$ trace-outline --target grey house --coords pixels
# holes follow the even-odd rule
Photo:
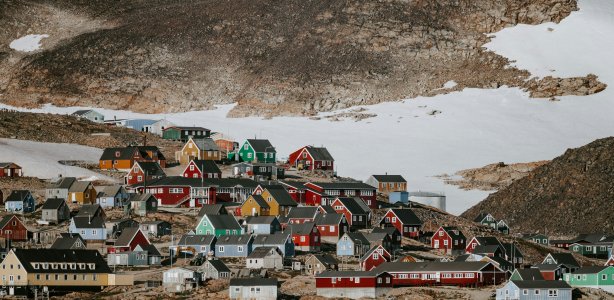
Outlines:
[[[140,216],[145,216],[149,213],[157,212],[157,207],[158,203],[157,199],[151,194],[146,193],[144,194],[132,194],[129,200],[130,204],[130,209],[135,215]]]
[[[109,266],[117,265],[126,266],[140,266],[161,265],[161,255],[155,246],[150,244],[151,245],[137,245],[132,251],[128,251],[113,253],[109,253],[107,256],[107,262]]]
[[[205,256],[214,254],[214,246],[217,238],[213,235],[206,235],[184,234],[177,243],[177,244],[169,247],[170,252],[174,255],[178,252],[189,252],[195,255],[205,255]]]
[[[186,268],[175,267],[163,272],[163,286],[166,291],[174,292],[178,293],[187,291],[195,288],[198,284],[200,280],[201,276],[197,271]]]
[[[129,228],[135,227],[139,227],[139,222],[135,220],[131,219],[121,219],[117,220],[114,220],[106,221],[105,225],[108,230],[107,229],[108,238],[116,238],[120,236],[124,229]]]
[[[336,271],[338,270],[338,262],[332,255],[328,254],[318,254],[309,256],[305,262],[305,269],[308,274],[313,275],[317,275],[327,270]]]
[[[257,247],[249,254],[246,260],[246,267],[249,269],[283,269],[283,257],[279,251],[277,247]]]
[[[92,122],[99,123],[104,123],[104,115],[94,110],[78,110],[71,114],[79,118],[86,119]]]
[[[59,237],[53,243],[50,248],[53,249],[65,249],[69,250],[76,249],[86,249],[87,245],[86,241],[78,234],[70,233],[61,233]]]
[[[42,211],[41,220],[57,224],[70,219],[70,210],[64,198],[52,198],[46,200],[42,207]]]
[[[274,216],[248,216],[245,221],[246,226],[247,224],[247,229],[246,233],[261,234],[272,234],[278,231],[281,231],[281,225],[278,219]]]
[[[295,254],[295,246],[292,240],[291,234],[288,232],[276,232],[278,233],[267,235],[262,234],[254,236],[253,248],[260,247],[277,247],[283,257],[293,257]]]
[[[247,299],[270,300],[276,300],[278,293],[278,284],[276,278],[235,278],[230,280],[229,295],[230,299]]]
[[[204,204],[200,210],[199,211],[198,216],[202,217],[203,216],[207,214],[208,215],[215,215],[228,214],[223,204]]]
[[[508,282],[505,286],[497,290],[496,295],[497,300],[517,299],[520,300],[548,300],[552,299],[563,300],[572,300],[572,288],[564,281],[553,280],[549,281],[543,280],[523,280],[519,281],[513,280]]]
[[[96,203],[100,205],[100,206],[104,208],[111,207],[109,208],[118,207],[123,207],[127,201],[129,197],[129,195],[124,187],[120,185],[115,185],[113,186],[106,186],[101,189],[103,190],[99,192],[97,196]]]
[[[75,177],[61,177],[47,186],[45,191],[45,195],[46,199],[53,198],[57,198],[68,199],[68,192],[73,183],[77,181]]]
[[[166,235],[170,235],[172,231],[172,224],[166,221],[161,221],[149,221],[141,222],[139,226],[141,230],[144,234],[148,236],[159,237]]]
[[[215,257],[247,257],[252,251],[252,247],[254,239],[252,235],[226,235],[224,236],[220,236],[216,242],[215,247]]]
[[[231,278],[231,272],[229,268],[220,260],[215,259],[213,260],[206,260],[197,270],[202,276],[202,280],[207,279],[216,279]]]

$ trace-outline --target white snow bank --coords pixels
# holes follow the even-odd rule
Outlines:
[[[453,88],[458,85],[457,84],[454,80],[449,80],[451,81],[446,82],[443,86],[442,88],[444,89],[448,89]]]
[[[97,162],[102,153],[101,149],[71,144],[46,143],[2,138],[0,141],[0,161],[8,161],[15,162],[23,168],[23,172],[25,176],[44,178],[53,178],[59,175],[86,178],[86,180],[92,180],[97,179],[115,181],[114,179],[102,175],[83,168],[63,165],[58,162],[62,160],[77,160],[82,161]]]
[[[41,45],[41,40],[50,36],[46,34],[30,34],[32,35],[27,35],[11,42],[9,46],[12,49],[23,52],[32,52],[40,49]]]

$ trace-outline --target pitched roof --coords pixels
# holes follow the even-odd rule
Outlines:
[[[276,232],[278,233],[270,234],[263,234],[255,235],[254,238],[254,245],[280,245],[285,244],[287,240],[288,241],[290,233],[288,232]]]
[[[346,208],[351,214],[367,214],[371,212],[371,211],[361,198],[357,197],[338,197],[339,200]]]
[[[315,226],[315,222],[305,222],[301,224],[289,224],[288,229],[294,234],[302,235],[306,235],[311,234],[312,231]]]
[[[84,241],[78,237],[58,237],[50,247],[50,249],[71,249],[71,248],[77,241],[81,241],[85,243],[85,241]]]
[[[148,255],[153,256],[161,256],[161,254],[155,246],[156,245],[150,244],[146,245],[137,245],[137,247],[141,247],[144,250],[148,252]]]
[[[510,256],[511,257],[524,257],[520,250],[515,244],[509,243],[503,243],[503,246],[505,250],[506,255]]]
[[[567,266],[571,266],[580,267],[580,264],[574,257],[571,253],[552,253],[548,254],[558,263],[556,264],[563,264]]]
[[[379,273],[373,270],[368,272],[362,271],[337,271],[327,270],[315,276],[317,278],[323,278],[340,277],[344,278],[351,277],[374,277],[378,275]]]
[[[234,278],[230,279],[230,281],[229,285],[232,286],[277,286],[277,278],[263,278],[255,277],[257,278],[251,277],[253,278]]]
[[[74,193],[85,192],[87,189],[91,184],[91,182],[87,181],[76,181],[70,186],[69,191],[70,193]]]
[[[587,267],[583,267],[573,272],[572,274],[595,274],[600,272],[607,268],[614,267],[610,266],[585,266]]]
[[[239,230],[243,229],[242,228],[233,215],[205,215],[202,217],[207,217],[207,218],[215,229],[228,229],[232,230],[234,229]]]
[[[207,261],[216,271],[221,272],[231,272],[230,270],[222,260],[216,259],[212,259],[214,260],[207,260]]]
[[[359,232],[346,232],[345,235],[347,235],[349,238],[351,240],[356,243],[358,243],[357,242],[361,244],[368,245],[370,244],[369,240],[367,239],[363,233]]]
[[[328,254],[314,254],[312,256],[327,267],[338,264],[338,262],[332,255]]]
[[[529,268],[527,269],[516,269],[515,268],[514,273],[518,273],[520,277],[524,280],[544,280],[544,279],[541,273],[538,269],[534,268]]]
[[[57,180],[57,181],[50,183],[47,187],[47,189],[69,189],[74,182],[77,181],[75,177],[62,177]]]
[[[555,264],[537,264],[535,265],[534,265],[530,268],[535,268],[541,271],[554,271],[560,268],[559,265]]]
[[[269,140],[265,139],[247,139],[247,141],[251,146],[254,150],[256,152],[267,152],[272,153],[276,152],[275,148],[272,145]]]
[[[309,153],[312,158],[317,161],[334,161],[334,159],[327,149],[324,147],[319,147],[307,146],[306,149]]]
[[[148,162],[142,161],[140,162],[136,162],[144,173],[148,176],[164,176],[166,175],[159,163],[155,162]]]
[[[70,273],[112,273],[111,270],[102,256],[97,250],[86,250],[76,249],[72,250],[60,249],[46,249],[16,249],[12,250],[22,264],[25,270],[29,273],[54,273],[61,272],[61,270],[49,268],[47,269],[39,268],[35,270],[31,262],[64,263],[81,263],[92,264],[96,267],[92,270],[88,267],[82,269],[79,267],[69,270]]]
[[[129,200],[127,201],[132,202],[136,202],[153,201],[157,202],[156,198],[151,194],[147,193],[142,193],[144,194],[130,194]]]
[[[4,228],[9,222],[13,217],[14,217],[19,220],[19,222],[23,224],[23,223],[20,218],[16,215],[14,214],[11,214],[3,216],[1,220],[0,221],[0,229]]]
[[[497,245],[478,245],[474,248],[473,253],[479,254],[481,253],[483,254],[494,253],[499,249],[500,251],[504,251]]]
[[[192,140],[199,150],[204,151],[219,151],[219,148],[213,139],[209,138],[193,138]]]
[[[31,194],[30,191],[26,190],[13,190],[5,200],[5,202],[22,202],[28,198]]]
[[[221,173],[220,169],[214,161],[210,160],[193,160],[194,163],[202,173],[208,174],[209,173]]]
[[[275,216],[248,216],[245,221],[247,225],[248,224],[265,224],[269,225],[276,221],[277,220]]]
[[[85,216],[85,217],[89,216],[93,216],[97,215],[99,211],[102,211],[101,205],[97,204],[85,204],[83,205],[82,205],[78,212],[76,216]]]
[[[336,225],[340,224],[341,221],[344,216],[343,214],[332,213],[328,213],[328,214],[321,215],[323,214],[318,214],[315,220],[316,225]]]
[[[389,175],[385,174],[387,175],[371,175],[379,182],[408,182],[400,175]]]
[[[300,219],[309,218],[315,218],[318,213],[318,208],[313,206],[303,206],[299,207],[295,207],[291,208],[288,214],[288,218],[296,218]]]
[[[391,227],[383,227],[385,228],[378,227],[374,227],[371,232],[372,233],[385,233],[391,236],[392,237],[396,231],[398,235],[400,233],[396,227],[389,226]]]
[[[258,182],[248,178],[208,178],[210,179],[205,179],[205,183],[211,186],[220,187],[234,187],[239,186],[247,188],[255,188],[259,185]]]
[[[248,256],[247,258],[264,258],[268,256],[273,251],[277,252],[277,254],[279,254],[277,251],[277,247],[256,247]]]
[[[474,222],[480,222],[485,218],[487,218],[485,217],[491,214],[488,213],[480,213],[474,220]]]
[[[378,245],[373,247],[368,251],[361,257],[361,260],[364,260],[368,258],[372,254],[379,249],[382,249],[382,254],[385,253],[387,254],[385,255],[389,255],[388,251],[382,246],[380,245]]]
[[[81,116],[82,116],[90,112],[94,112],[94,110],[78,110],[74,112],[73,111],[72,115]]]
[[[297,206],[298,204],[294,201],[290,195],[283,187],[279,186],[274,188],[270,187],[266,189],[277,202],[280,206]]]
[[[382,242],[385,238],[390,236],[387,233],[383,232],[378,232],[372,233],[374,232],[370,233],[363,233],[363,234],[367,240],[371,243],[375,242],[378,243]]]
[[[336,212],[332,206],[328,205],[323,205],[319,206],[326,214],[331,213],[336,213]]]
[[[406,272],[416,271],[479,271],[491,263],[482,261],[472,262],[446,262],[434,261],[432,262],[420,262],[416,263],[408,262],[390,262],[384,263],[377,267],[374,271],[382,272],[391,271],[408,271]]]
[[[98,216],[91,217],[87,216],[76,216],[71,219],[74,223],[76,228],[105,228],[105,223],[102,217]]]
[[[172,127],[168,127],[165,129],[164,130],[170,129],[172,128],[180,130],[190,130],[190,131],[194,130],[207,131],[211,131],[208,129],[203,127],[189,126],[170,126]]]
[[[46,210],[56,210],[66,203],[64,198],[50,198],[46,200],[41,209]]]
[[[442,227],[448,234],[453,239],[465,238],[464,234],[460,230],[458,227],[452,226],[444,226]]]
[[[246,235],[224,235],[217,238],[216,245],[245,245],[249,243],[249,242],[253,240],[253,236],[248,234],[244,234]]]
[[[403,224],[408,225],[422,225],[423,221],[410,209],[391,209],[392,211]]]
[[[113,185],[109,186],[99,187],[100,190],[98,194],[99,197],[113,197],[115,196],[122,190],[123,186],[119,185]]]
[[[202,216],[206,214],[212,215],[219,214],[227,214],[226,210],[222,204],[204,204],[199,211],[198,216]]]
[[[210,186],[207,179],[195,178],[188,178],[180,176],[168,176],[150,181],[146,183],[140,183],[132,185],[134,187],[138,187],[146,185],[147,186],[182,186],[199,187],[203,186],[205,187]]]
[[[477,237],[473,237],[478,241],[479,244],[484,246],[491,245],[502,245],[498,238],[491,236],[475,236]]]
[[[259,207],[264,208],[270,208],[270,207],[267,202],[262,196],[263,195],[251,195],[250,198],[251,198],[257,203]]]
[[[164,156],[157,146],[129,146],[127,147],[122,147],[108,148],[104,149],[103,153],[100,158],[100,160],[127,160],[132,158],[135,151],[139,151],[141,157],[148,159],[153,158],[149,156],[148,152],[156,152],[158,159],[165,160]],[[115,155],[119,151],[119,156]]]
[[[130,246],[130,243],[138,233],[140,231],[142,235],[142,233],[138,227],[130,227],[122,230],[122,232],[115,242],[114,246],[117,247],[126,247]]]
[[[372,186],[362,182],[308,182],[316,186],[318,186],[324,189],[353,189],[357,190],[364,189],[372,190],[376,189]]]
[[[211,245],[216,238],[214,235],[202,235],[188,234],[184,234],[180,239],[177,245],[185,246],[192,245]]]
[[[564,281],[554,280],[514,280],[510,281],[515,285],[520,288],[527,289],[546,289],[550,288],[551,289],[555,288],[562,289],[571,289],[571,286]]]

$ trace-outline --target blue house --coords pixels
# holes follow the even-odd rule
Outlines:
[[[126,120],[124,123],[124,127],[129,128],[130,128],[137,131],[148,132],[150,127],[155,123],[157,122],[157,120],[143,119],[129,119],[131,120]]]
[[[551,280],[522,280],[518,281],[514,280],[512,281],[508,281],[504,287],[497,289],[496,296],[497,300],[515,299],[522,300],[548,300],[552,299],[563,300],[572,300],[572,288],[565,281]]]
[[[245,222],[247,229],[246,233],[259,234],[272,234],[278,231],[281,231],[281,225],[278,219],[274,216],[250,216],[246,218]]]
[[[226,235],[217,237],[217,240],[215,244],[215,257],[246,257],[250,254],[253,249],[253,243],[254,239],[252,235]]]
[[[69,227],[69,233],[75,233],[80,234],[83,239],[87,241],[105,241],[107,236],[105,223],[103,218],[100,216],[74,216],[71,220]]]
[[[358,232],[346,232],[338,241],[336,245],[337,256],[356,256],[361,257],[370,250],[370,242],[362,233]]]
[[[292,240],[292,235],[288,232],[278,232],[274,234],[265,234],[255,235],[253,243],[253,248],[264,247],[277,247],[281,252],[283,257],[293,257],[295,254],[295,246]]]
[[[124,187],[120,185],[115,185],[113,186],[105,186],[97,195],[96,204],[99,204],[102,208],[106,208],[123,207],[126,203],[129,198],[129,195]]]
[[[30,191],[26,190],[15,190],[5,199],[5,207],[7,212],[21,214],[34,212],[35,208],[35,200]]]

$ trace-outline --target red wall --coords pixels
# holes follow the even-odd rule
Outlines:
[[[368,257],[362,262],[361,261],[361,266],[363,271],[369,271],[385,262],[389,261],[390,260],[389,256],[379,255],[379,253],[376,254],[378,254],[378,258],[376,259],[372,256],[376,253],[373,253]]]
[[[332,283],[332,278],[316,278],[316,288],[349,288],[354,287],[358,288],[393,287],[393,279],[391,275],[387,273],[382,273],[375,277],[360,277],[360,282],[358,283],[349,279],[354,279],[354,277],[345,277],[337,278],[335,283]],[[377,278],[382,278],[382,283],[378,284],[377,282]],[[390,278],[390,283],[386,284],[386,278]]]
[[[0,230],[0,237],[7,239],[10,239],[16,241],[24,241],[28,239],[28,232],[23,224],[17,217],[13,216],[9,222]],[[15,220],[15,225],[12,224]],[[12,233],[7,233],[8,230]]]

